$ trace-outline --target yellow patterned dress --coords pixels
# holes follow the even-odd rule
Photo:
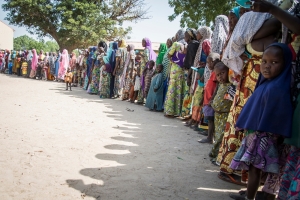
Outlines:
[[[164,111],[165,115],[170,116],[180,116],[183,103],[184,93],[186,90],[185,85],[186,85],[185,81],[184,70],[177,64],[172,61],[171,60],[170,77],[169,84],[167,93],[164,107]],[[181,44],[177,42],[173,43],[173,44],[169,53],[171,55],[175,54],[178,50],[179,52],[181,47],[180,45]]]
[[[229,167],[232,160],[239,148],[244,137],[243,133],[235,130],[235,125],[239,115],[242,109],[252,94],[255,88],[260,72],[261,56],[254,56],[244,65],[243,73],[240,79],[233,102],[228,117],[225,128],[224,136],[220,147],[216,163],[220,165],[220,171],[227,174],[232,174],[233,170]]]

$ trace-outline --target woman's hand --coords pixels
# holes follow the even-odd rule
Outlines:
[[[244,62],[249,60],[248,56],[244,53],[239,57],[244,61]]]
[[[269,13],[271,9],[272,9],[274,5],[271,3],[267,1],[263,0],[254,0],[254,2],[252,6],[251,5],[251,10],[253,10],[255,12]]]

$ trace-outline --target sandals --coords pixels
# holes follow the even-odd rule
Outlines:
[[[175,116],[171,115],[169,115],[165,114],[164,116],[168,118],[175,118]]]
[[[246,186],[246,184],[240,182],[241,178],[241,177],[238,176],[233,174],[228,174],[221,172],[218,174],[218,178],[224,181],[232,183],[237,185]]]
[[[212,144],[213,142],[213,141],[206,138],[207,139],[198,140],[199,143],[207,143]]]
[[[245,190],[241,190],[237,193],[239,194],[233,194],[235,193],[229,194],[230,199],[231,198],[237,200],[244,200],[247,194],[247,191]],[[273,194],[269,194],[262,191],[257,191],[257,193],[255,199],[256,200],[263,200],[267,199],[266,197],[270,195],[271,195]]]

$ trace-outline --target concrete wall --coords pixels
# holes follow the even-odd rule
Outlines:
[[[0,49],[4,49],[13,50],[13,44],[14,30],[6,24],[4,22],[0,21]]]

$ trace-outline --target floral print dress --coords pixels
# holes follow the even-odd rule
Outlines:
[[[173,62],[171,62],[170,75],[170,77],[169,84],[164,107],[164,111],[166,115],[175,116],[180,116],[182,107],[185,89],[185,76],[184,71],[180,66]],[[177,51],[179,51],[180,47],[174,43],[171,48],[169,54],[172,55]]]

